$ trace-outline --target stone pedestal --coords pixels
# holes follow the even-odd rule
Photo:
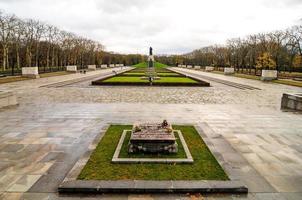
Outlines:
[[[262,70],[261,79],[263,81],[269,81],[277,79],[277,70]]]
[[[66,66],[66,71],[69,72],[75,72],[76,74],[77,70],[77,66],[73,65],[69,65],[71,66]]]
[[[40,78],[38,70],[38,67],[22,67],[22,77],[35,78]]]
[[[96,65],[88,65],[88,69],[91,70],[96,70],[96,68],[97,70]]]
[[[105,69],[109,66],[106,64],[102,64],[101,67],[101,69]]]
[[[6,107],[8,106],[17,105],[18,103],[17,104],[17,99],[14,93],[10,91],[0,91],[0,108]]]
[[[224,74],[226,75],[230,75],[235,73],[235,69],[231,67],[225,67],[224,70]]]
[[[299,111],[302,111],[302,93],[297,94],[283,93],[283,94],[281,102],[281,109],[287,109]]]
[[[201,66],[194,66],[194,69],[199,70],[201,69]]]
[[[206,66],[205,69],[205,71],[209,72],[214,71],[214,67],[210,66]]]
[[[178,144],[177,146],[176,138],[173,132],[172,126],[170,125],[157,124],[145,123],[146,124],[142,124],[134,125],[133,128],[130,139],[128,147],[128,152],[131,153],[141,152],[154,153],[166,152],[169,153],[177,153],[178,149]]]

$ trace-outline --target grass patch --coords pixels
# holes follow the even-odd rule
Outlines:
[[[289,80],[281,79],[277,79],[279,80],[274,80],[271,82],[282,84],[293,86],[300,87],[302,87],[302,82],[300,81]]]
[[[161,77],[161,79],[153,81],[156,83],[156,82],[161,83],[198,83],[197,81],[190,78],[184,77]]]
[[[251,75],[245,74],[235,73],[234,75],[235,77],[244,78],[256,80],[260,80],[260,76]]]
[[[92,154],[89,160],[79,175],[78,179],[83,180],[159,180],[228,180],[228,177],[209,150],[196,130],[193,126],[173,126],[174,129],[181,130],[192,155],[194,159],[194,164],[165,164],[161,163],[127,164],[119,164],[111,162],[114,152],[122,133],[124,129],[131,129],[132,126],[126,125],[111,125],[108,129]]]
[[[144,80],[140,78],[142,77],[135,77],[129,76],[131,77],[125,76],[116,76],[111,78],[110,78],[103,81],[103,82],[108,83],[114,83],[112,82],[119,83],[148,83],[148,80]]]
[[[133,65],[133,67],[142,68],[147,68],[148,66],[148,62],[142,62],[135,65]],[[167,65],[157,62],[154,62],[154,67],[157,68],[162,68],[167,67]]]
[[[65,75],[72,74],[71,72],[63,71],[59,71],[55,72],[43,73],[39,74],[41,78],[43,78],[57,76]]]
[[[176,154],[161,153],[157,154],[151,153],[142,153],[144,152],[132,154],[128,154],[128,144],[130,139],[131,133],[130,131],[129,131],[126,136],[121,149],[119,156],[119,158],[186,158],[186,154],[183,147],[182,143],[179,138],[178,133],[175,132],[174,134],[176,138],[176,141],[178,145],[178,153]]]
[[[128,76],[117,76],[110,78],[103,81],[105,83],[149,83],[149,81],[147,80],[141,79],[141,77],[135,76],[136,77]],[[190,78],[184,77],[160,77],[162,78],[158,80],[154,80],[154,83],[198,83],[198,82]]]
[[[26,80],[30,80],[30,78],[23,77],[19,76],[15,76],[11,77],[10,76],[6,77],[0,78],[0,84],[3,84],[13,82]]]

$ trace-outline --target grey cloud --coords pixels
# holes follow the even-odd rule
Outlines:
[[[127,12],[132,9],[135,9],[143,11],[145,9],[149,6],[156,3],[157,0],[115,0],[111,1],[105,0],[95,0],[95,3],[98,9],[102,10],[103,12],[112,13]]]

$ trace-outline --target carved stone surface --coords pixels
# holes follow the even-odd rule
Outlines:
[[[269,81],[277,79],[277,70],[262,70],[261,79],[263,81]]]
[[[73,65],[69,65],[71,66],[66,66],[66,71],[71,72],[77,72],[77,66]]]
[[[206,66],[205,69],[205,71],[210,72],[210,71],[214,71],[214,67],[210,66]]]
[[[227,75],[234,74],[235,72],[234,68],[232,67],[225,67],[224,70],[224,74]]]
[[[296,94],[294,94],[284,93],[282,97],[281,105],[281,109],[287,109],[299,111],[302,111],[302,93]]]
[[[96,65],[88,65],[88,69],[91,70],[96,70],[97,69]]]
[[[38,67],[22,67],[22,77],[33,78],[40,78],[38,70]]]
[[[176,138],[173,132],[171,125],[163,126],[163,124],[149,123],[146,123],[142,124],[134,125],[133,128],[130,139],[128,149],[129,154],[130,153],[141,152],[146,152],[153,153],[162,152],[175,153],[178,151],[177,147]]]

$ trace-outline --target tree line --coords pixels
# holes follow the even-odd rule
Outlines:
[[[156,58],[160,61],[166,64],[172,65],[183,64],[207,66],[226,67],[232,66],[238,71],[246,71],[256,73],[255,69],[268,68],[275,68],[279,71],[302,71],[302,25],[294,26],[285,30],[269,32],[270,33],[262,33],[250,35],[244,38],[236,38],[227,40],[226,45],[216,45],[205,47],[183,55],[163,56]]]
[[[123,55],[105,51],[104,46],[99,42],[79,36],[73,33],[61,30],[55,26],[31,19],[21,19],[14,15],[6,14],[2,11],[0,11],[0,55],[1,71],[17,70],[23,67],[39,66],[39,70],[50,71],[64,69],[63,67],[67,65],[77,65],[81,67],[91,64],[113,64],[122,63],[126,65],[131,65],[140,62],[145,58],[137,54]]]

